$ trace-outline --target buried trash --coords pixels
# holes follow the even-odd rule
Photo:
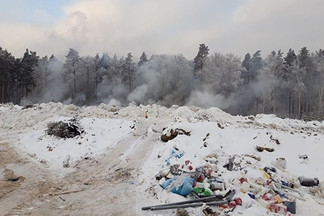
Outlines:
[[[190,136],[191,134],[191,132],[190,131],[186,131],[182,129],[177,128],[175,129],[166,130],[166,132],[163,132],[162,136],[161,134],[161,140],[164,142],[168,142],[168,141],[173,139],[179,135],[185,135]]]

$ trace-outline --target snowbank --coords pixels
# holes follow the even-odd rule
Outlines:
[[[236,197],[242,198],[244,204],[236,208],[230,215],[272,215],[267,210],[245,193],[240,192],[240,185],[236,183],[240,177],[244,176],[250,179],[256,179],[264,176],[259,168],[273,167],[277,158],[286,158],[286,169],[278,169],[277,178],[285,180],[297,179],[297,176],[316,177],[323,181],[324,173],[322,152],[324,152],[324,123],[316,121],[308,122],[289,119],[282,119],[273,115],[241,116],[232,116],[217,108],[204,109],[197,107],[185,107],[173,106],[169,108],[157,105],[142,105],[138,106],[131,104],[127,107],[108,106],[104,104],[98,106],[80,107],[58,103],[41,104],[28,109],[17,106],[0,104],[0,131],[2,136],[19,136],[19,142],[15,143],[18,150],[28,155],[48,168],[66,170],[62,165],[67,163],[73,166],[79,160],[104,154],[109,156],[110,150],[122,143],[127,147],[119,158],[126,163],[130,160],[138,160],[133,166],[139,165],[142,172],[137,178],[139,183],[136,187],[137,194],[142,193],[135,206],[153,205],[185,200],[185,198],[162,189],[159,185],[163,182],[155,179],[156,174],[174,164],[184,165],[188,160],[193,169],[209,163],[208,155],[214,155],[218,177],[224,180],[228,187],[237,190]],[[67,139],[59,139],[46,134],[46,127],[48,123],[58,121],[66,121],[71,118],[78,119],[82,128],[85,132],[79,136]],[[317,203],[323,202],[321,198],[310,195],[309,190],[301,188],[301,192],[305,195],[308,201],[297,201],[297,207],[298,215],[309,215],[305,212],[312,212],[313,216],[324,212],[323,206]],[[190,132],[190,135],[180,134],[167,142],[162,142],[158,137],[172,129],[181,129]],[[223,167],[234,156],[235,170],[230,171]],[[158,212],[144,212],[149,215],[169,215],[175,212],[170,210]],[[264,151],[258,153],[256,146],[272,148],[273,152]],[[202,207],[189,210],[194,215],[202,215]],[[139,207],[135,214],[139,215],[144,214]],[[307,154],[307,159],[299,157]],[[143,147],[147,150],[144,155]]]

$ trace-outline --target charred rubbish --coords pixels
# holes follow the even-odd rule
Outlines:
[[[68,122],[58,121],[60,122],[52,122],[47,125],[47,129],[46,131],[47,135],[56,136],[54,137],[63,138],[72,138],[80,135],[84,132],[80,128],[77,121],[74,119],[73,119]]]

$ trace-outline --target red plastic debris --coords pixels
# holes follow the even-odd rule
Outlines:
[[[197,178],[197,182],[202,182],[205,178],[206,177],[202,174]]]
[[[229,207],[227,204],[222,204],[220,205],[218,206],[225,209]]]
[[[287,207],[283,205],[273,204],[275,203],[271,204],[270,203],[269,210],[272,212],[284,214],[288,213],[287,212]]]
[[[242,205],[242,199],[241,198],[238,198],[234,199],[234,200],[237,206],[238,205]]]
[[[262,196],[262,199],[268,201],[272,199],[272,195],[269,193],[265,194]]]
[[[230,208],[235,208],[237,204],[236,203],[234,200],[230,202],[229,205]]]
[[[239,179],[240,183],[247,182],[247,179],[243,177],[242,177]]]

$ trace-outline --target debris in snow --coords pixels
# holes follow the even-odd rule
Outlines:
[[[175,177],[164,182],[161,186],[164,189],[166,189],[174,193],[185,196],[191,193],[193,189],[193,187],[194,179],[188,176],[182,175],[181,176]]]
[[[301,159],[305,159],[303,160],[308,159],[308,157],[305,153],[304,155],[299,155],[300,160]]]
[[[227,164],[226,163],[223,167],[230,171],[234,170],[233,169],[234,164],[235,156],[234,156],[230,158]]]
[[[319,180],[316,178],[306,178],[302,176],[300,177],[298,177],[298,179],[301,185],[304,186],[309,187],[318,186],[319,184]]]
[[[299,159],[301,159],[301,161],[299,162],[303,163],[307,163],[308,161],[308,157],[305,153],[304,155],[299,155]]]
[[[3,173],[4,173],[4,176],[5,180],[12,182],[24,181],[22,180],[26,179],[22,176],[19,176],[15,175],[13,170],[7,169],[5,169]]]
[[[57,122],[52,122],[47,125],[47,131],[46,129],[47,134],[61,138],[72,138],[81,134],[83,131],[80,130],[75,119],[71,120],[69,121],[71,122],[65,122],[61,121]]]
[[[287,207],[287,211],[293,214],[296,214],[296,201],[284,201],[283,204]]]
[[[221,214],[218,212],[213,211],[210,207],[206,207],[208,208],[203,209],[203,214],[204,212],[205,216],[217,216]]]
[[[265,150],[269,152],[273,152],[274,150],[274,148],[272,148],[266,147],[256,146],[256,150],[260,152],[263,152]]]
[[[250,157],[258,161],[261,161],[261,157],[260,157],[256,155],[248,154],[247,154],[244,156]]]
[[[286,169],[286,159],[281,157],[282,158],[276,158],[276,166],[281,169]]]
[[[273,167],[264,167],[263,170],[268,174],[271,176],[272,176],[272,174],[277,172],[275,168]]]
[[[176,212],[176,216],[189,216],[189,215],[188,211],[183,208],[178,208]]]
[[[217,123],[218,127],[222,129],[224,129],[224,127],[219,123]]]
[[[25,105],[22,109],[22,110],[32,108],[36,107],[35,106],[34,104],[29,104]]]
[[[165,142],[169,142],[168,141],[173,139],[179,135],[185,135],[190,136],[191,134],[190,130],[189,132],[188,132],[182,129],[176,128],[177,129],[172,129],[168,130],[161,135],[161,140]]]
[[[70,162],[71,156],[69,155],[67,155],[65,160],[63,162],[63,167],[66,168],[70,167]]]
[[[280,142],[277,138],[273,138],[273,136],[271,134],[270,139],[276,143],[278,146],[280,143]]]

